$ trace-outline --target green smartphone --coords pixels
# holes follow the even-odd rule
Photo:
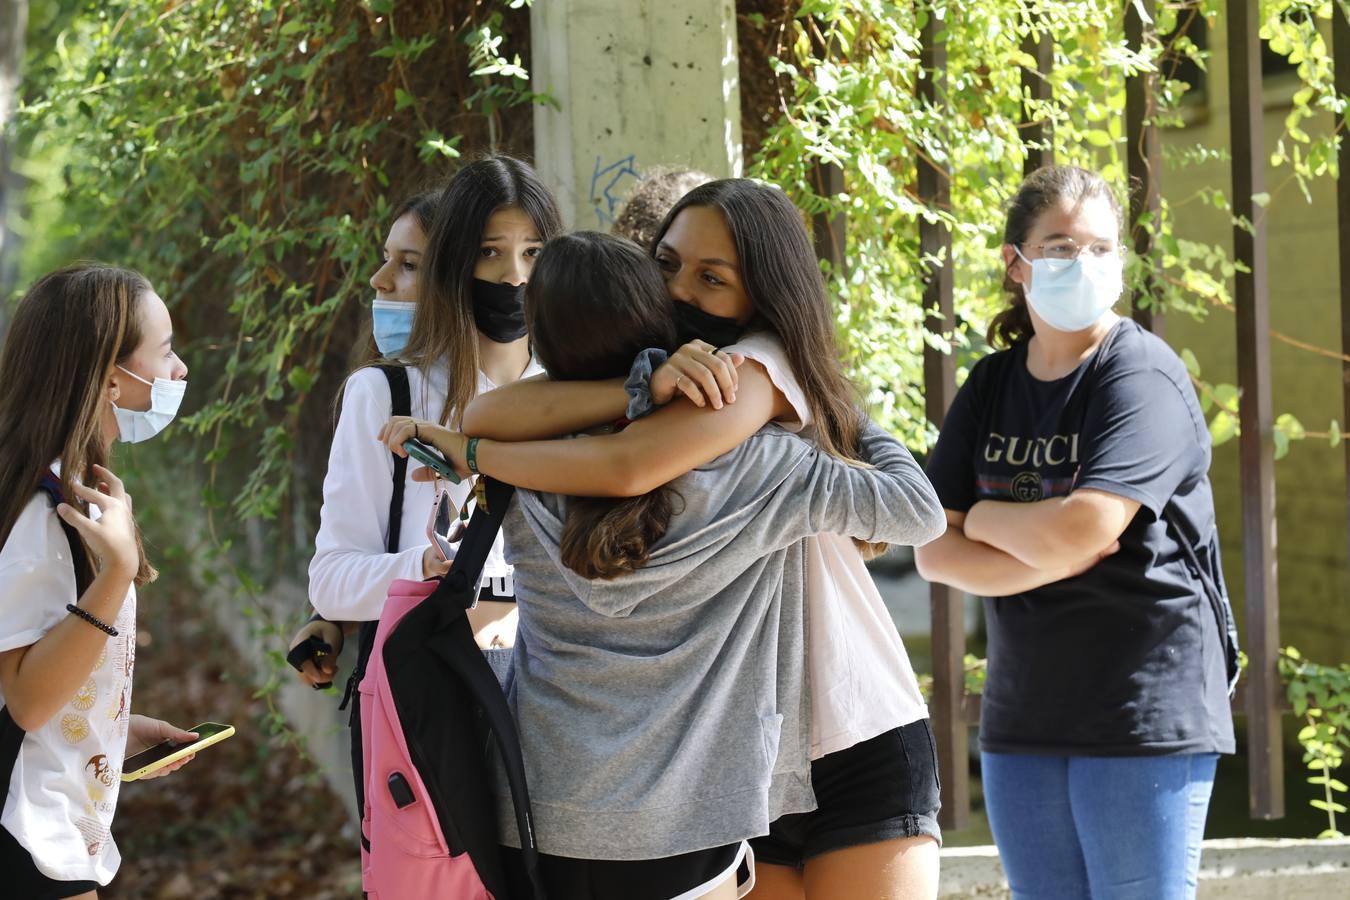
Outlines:
[[[409,439],[402,444],[403,449],[408,453],[409,457],[430,468],[440,476],[448,480],[452,483],[458,484],[461,480],[451,465],[439,451],[432,447],[415,439]]]

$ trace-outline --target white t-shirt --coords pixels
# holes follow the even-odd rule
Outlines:
[[[39,871],[58,882],[91,880],[106,886],[117,872],[121,858],[109,831],[116,807],[128,731],[136,640],[136,594],[131,588],[113,624],[120,634],[107,639],[105,648],[87,682],[48,723],[25,735],[9,784],[0,823],[31,855]],[[69,615],[65,605],[77,601],[77,587],[68,541],[47,493],[34,493],[0,552],[0,652],[31,645]]]
[[[826,534],[805,540],[807,646],[811,704],[811,755],[814,760],[841,750],[900,726],[926,718],[929,714],[904,645],[857,547],[848,537]],[[747,335],[739,343],[721,349],[738,352],[760,364],[797,413],[798,422],[779,422],[780,427],[812,437],[812,415],[780,341],[774,336],[763,332]]]
[[[348,377],[323,487],[323,503],[315,553],[309,567],[309,598],[315,610],[332,621],[370,621],[379,619],[390,583],[398,579],[422,580],[422,558],[428,543],[426,531],[437,489],[434,483],[412,481],[412,474],[421,466],[412,460],[407,467],[397,554],[386,552],[394,462],[389,450],[375,438],[391,414],[392,402],[386,374],[374,367],[359,370]],[[448,389],[448,367],[441,363],[427,372],[414,367],[407,368],[413,417],[439,422]],[[504,561],[500,533],[483,568],[483,584],[499,596],[512,596],[511,566]],[[464,503],[471,493],[466,481],[454,486],[445,482],[457,506]],[[479,394],[497,387],[480,371],[477,388]],[[533,359],[521,377],[541,374],[543,370]]]

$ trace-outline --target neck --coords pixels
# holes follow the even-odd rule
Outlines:
[[[517,381],[523,373],[530,360],[530,353],[528,336],[507,344],[494,342],[479,332],[478,337],[478,346],[480,369],[495,385],[500,386]]]
[[[1108,312],[1093,327],[1077,332],[1063,332],[1047,327],[1037,328],[1027,348],[1027,366],[1032,375],[1043,380],[1052,380],[1062,377],[1072,371],[1098,347],[1119,319],[1116,314]]]

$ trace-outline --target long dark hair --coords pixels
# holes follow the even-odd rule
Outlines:
[[[1040,215],[1046,210],[1064,201],[1076,202],[1093,197],[1106,197],[1113,211],[1119,227],[1122,221],[1122,210],[1118,199],[1105,180],[1097,173],[1076,166],[1055,165],[1039,168],[1027,176],[1008,205],[1003,243],[1020,249]],[[1007,294],[1008,306],[993,317],[987,330],[988,340],[993,347],[1008,348],[1030,339],[1034,332],[1023,289],[1005,270],[1004,289]]]
[[[109,400],[104,389],[112,367],[133,355],[141,340],[142,297],[153,289],[139,273],[97,264],[81,264],[50,273],[32,285],[16,308],[0,354],[0,544],[8,540],[25,506],[33,497],[41,477],[53,460],[60,459],[63,494],[73,505],[87,513],[87,504],[75,498],[71,483],[96,484],[93,465],[107,465],[109,449],[102,424]],[[158,575],[145,557],[138,530],[139,569],[135,581],[140,586]],[[92,578],[94,554],[87,551],[88,575]]]
[[[814,250],[800,212],[781,191],[748,179],[722,179],[694,188],[675,204],[658,230],[654,244],[659,244],[677,216],[688,207],[711,207],[721,211],[734,241],[741,277],[755,314],[750,327],[766,330],[778,337],[807,402],[817,430],[817,442],[822,450],[839,458],[859,460],[860,416],[858,410],[858,391],[843,372],[830,305]]]
[[[448,358],[449,390],[439,420],[454,425],[477,390],[479,365],[478,334],[473,313],[471,286],[484,228],[493,211],[517,206],[530,218],[544,242],[563,230],[554,198],[527,163],[505,155],[493,155],[465,165],[451,179],[440,196],[428,237],[428,250],[423,262],[422,296],[416,310],[410,338],[401,358],[425,370]]]
[[[411,195],[401,202],[389,219],[390,228],[405,215],[412,214],[416,219],[424,235],[430,236],[435,218],[435,212],[442,193],[440,189],[421,192]],[[372,322],[368,316],[363,322],[358,339],[354,347],[350,362],[352,369],[360,369],[380,362],[384,359],[374,340]],[[342,395],[339,391],[335,412],[340,409]],[[419,269],[419,286],[421,281],[422,270]]]
[[[596,232],[579,232],[551,239],[537,259],[525,294],[526,319],[536,357],[553,380],[596,380],[626,374],[635,356],[645,348],[673,349],[677,342],[671,301],[657,264],[633,241]],[[666,532],[677,494],[664,486],[634,498],[570,498],[561,544],[561,562],[585,578],[611,578],[637,569],[647,562],[651,546]]]

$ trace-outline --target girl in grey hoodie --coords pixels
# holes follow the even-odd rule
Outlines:
[[[772,424],[708,464],[639,497],[583,499],[519,490],[503,526],[520,610],[519,634],[505,688],[518,720],[549,896],[667,900],[675,897],[736,896],[734,872],[745,855],[745,839],[765,833],[778,816],[813,809],[805,667],[803,538],[828,531],[872,542],[923,544],[941,534],[945,523],[933,489],[903,446],[869,421],[862,425],[859,443],[866,465],[843,460]],[[675,346],[673,305],[656,264],[632,243],[592,232],[553,239],[538,258],[525,302],[535,353],[553,379],[596,379],[622,374],[642,348]],[[416,430],[467,472],[474,442],[431,423],[394,419],[384,434],[394,450]],[[516,845],[509,798],[502,797],[505,844]]]

